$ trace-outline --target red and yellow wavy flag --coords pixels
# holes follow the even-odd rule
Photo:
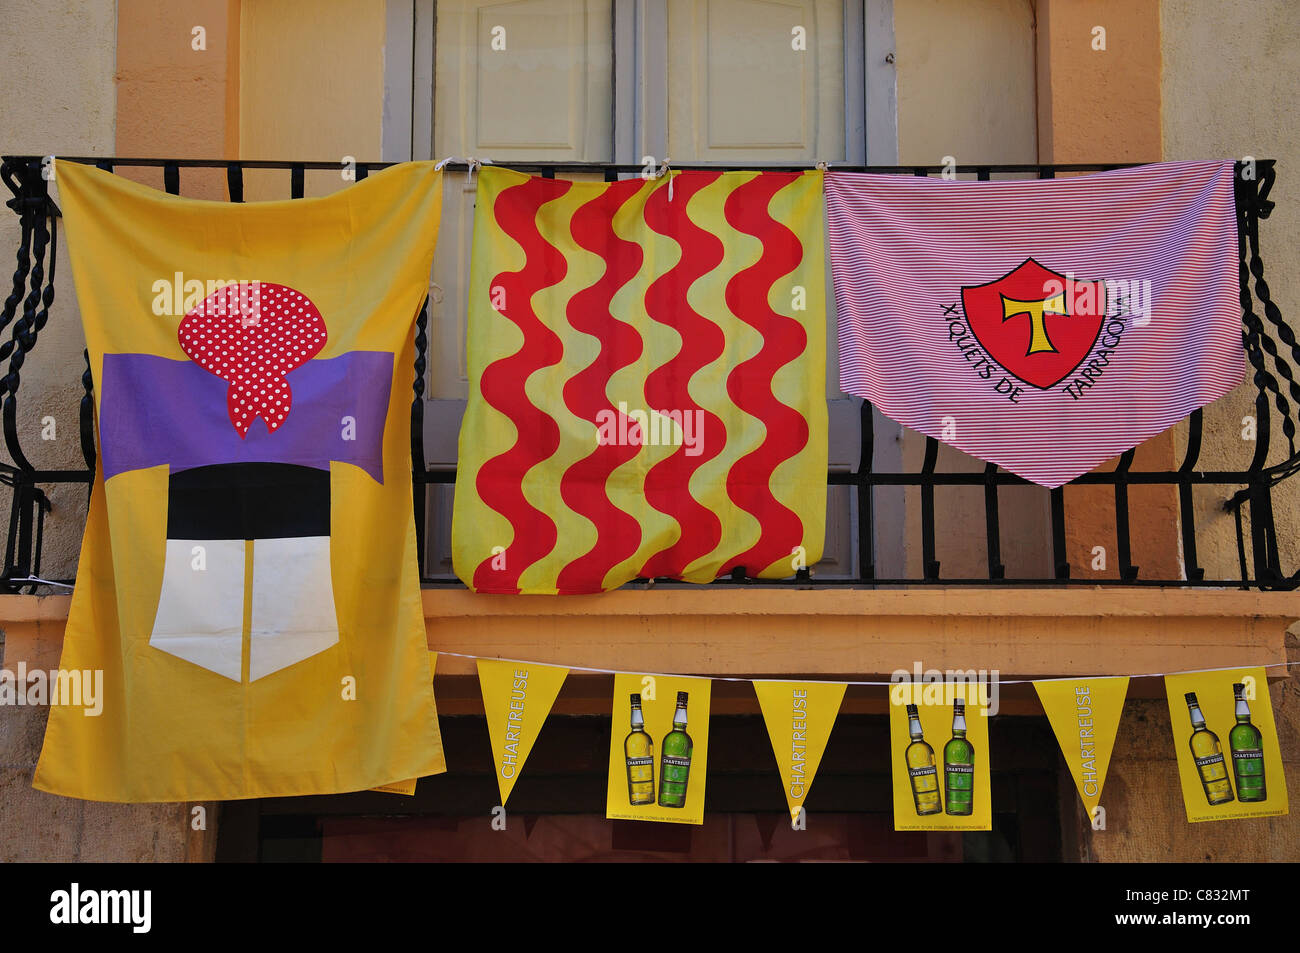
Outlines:
[[[470,397],[461,431],[453,529],[454,568],[475,592],[586,593],[609,590],[638,577],[666,577],[704,583],[741,567],[751,577],[782,578],[820,559],[824,539],[827,451],[822,173],[683,172],[661,179],[571,183],[485,167],[478,185],[468,339]]]

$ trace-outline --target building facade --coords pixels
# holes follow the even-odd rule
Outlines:
[[[1199,485],[1185,501],[1172,483],[1126,485],[1125,533],[1112,485],[996,487],[1002,575],[993,575],[984,483],[877,484],[866,529],[849,478],[830,492],[827,556],[806,586],[632,586],[600,597],[475,596],[449,578],[450,483],[466,383],[464,333],[474,182],[449,174],[431,297],[424,442],[425,611],[450,768],[407,801],[382,794],[214,805],[109,805],[69,801],[30,789],[46,713],[17,708],[0,711],[0,860],[210,860],[218,857],[756,859],[761,857],[1124,860],[1300,860],[1300,824],[1292,816],[1210,825],[1185,822],[1162,680],[1133,680],[1105,790],[1106,829],[1092,829],[1030,686],[1007,686],[993,736],[995,828],[990,835],[895,836],[890,825],[884,691],[849,690],[804,832],[789,832],[754,694],[745,683],[715,683],[709,822],[699,831],[649,832],[601,817],[611,677],[572,673],[511,805],[524,822],[503,838],[489,826],[495,800],[473,655],[596,668],[719,676],[871,680],[901,669],[996,669],[1004,679],[1159,673],[1300,660],[1290,627],[1300,616],[1300,597],[1284,585],[1187,586],[1189,565],[1210,581],[1240,578],[1239,527],[1224,503],[1238,487]],[[584,163],[696,162],[946,166],[1130,163],[1196,158],[1277,159],[1272,213],[1261,227],[1271,295],[1286,316],[1300,299],[1300,264],[1284,252],[1300,243],[1300,138],[1292,85],[1300,70],[1300,10],[1287,0],[1225,5],[1206,0],[534,0],[329,0],[100,0],[72,7],[17,0],[6,11],[5,59],[23,96],[0,103],[0,153],[338,163],[303,175],[307,196],[346,187],[349,164],[458,156]],[[77,427],[83,342],[63,246],[51,318],[24,367],[16,429],[37,436],[52,417],[60,437],[25,441],[38,468],[81,467]],[[0,595],[4,667],[56,668],[68,598],[45,589]],[[1256,448],[1257,389],[1250,382],[1204,410],[1198,471],[1244,472]],[[984,464],[877,417],[867,458],[878,472],[981,473]],[[50,486],[40,575],[72,579],[85,511],[85,484]],[[827,372],[832,471],[855,474],[864,458],[857,405],[838,389],[832,319]],[[1290,788],[1300,782],[1300,680],[1274,667],[1270,688]],[[1300,571],[1300,484],[1290,479],[1271,489],[1278,563]],[[1187,420],[1102,470],[1177,471],[1189,448]],[[228,176],[219,168],[180,169],[180,194],[225,201]],[[286,170],[244,169],[246,200],[288,197]],[[772,63],[765,52],[777,36],[783,46],[802,39],[806,58]],[[162,166],[116,170],[162,189]],[[17,245],[16,223],[1,222],[0,243]],[[1186,551],[1188,518],[1196,522],[1194,559]],[[879,584],[859,584],[869,560]]]

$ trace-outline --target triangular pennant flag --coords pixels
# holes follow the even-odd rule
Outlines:
[[[763,813],[753,815],[763,848],[765,853],[770,850],[779,821],[779,815]]]
[[[1115,677],[1034,681],[1033,685],[1048,717],[1089,817],[1093,818],[1098,806],[1126,696],[1129,678]]]
[[[504,806],[568,673],[567,668],[532,663],[478,659],[477,666],[502,806]]]
[[[833,728],[847,686],[843,683],[784,681],[753,681],[753,687],[756,692],[777,760],[793,825],[797,821]]]

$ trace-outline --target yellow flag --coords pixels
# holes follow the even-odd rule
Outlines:
[[[890,735],[895,830],[991,830],[991,793],[986,696],[977,683],[946,682],[897,684],[890,687]]]
[[[1095,818],[1126,696],[1128,677],[1046,680],[1032,682],[1048,717],[1074,781],[1090,818]]]
[[[828,418],[825,397],[826,330],[823,173],[688,170],[661,178],[579,183],[485,166],[478,176],[466,339],[468,399],[462,424],[452,526],[453,566],[474,592],[572,594],[613,590],[638,577],[666,577],[704,584],[740,568],[750,577],[783,579],[820,560],[825,537]]]
[[[371,790],[383,793],[390,793],[408,796],[414,796],[419,778],[411,778],[405,780],[377,786]],[[429,651],[430,679],[434,677],[436,668],[437,652]]]
[[[389,793],[407,796],[414,796],[418,779],[413,778],[384,785],[377,786],[371,790],[383,793]]]
[[[568,673],[567,668],[532,663],[477,659],[479,679],[493,753],[493,760],[502,806],[504,806]]]
[[[1288,813],[1287,790],[1265,668],[1255,667],[1164,676],[1184,803],[1189,822],[1284,815]]]
[[[358,791],[445,771],[428,665],[412,506],[410,432],[415,319],[425,298],[439,222],[442,176],[431,163],[400,164],[324,198],[243,204],[174,197],[91,167],[65,161],[55,173],[93,380],[98,458],[61,667],[104,672],[105,702],[100,718],[63,708],[52,711],[33,786],[60,795],[107,801],[200,801]]]
[[[842,683],[783,681],[754,681],[753,686],[759,702],[775,753],[793,824],[797,823],[839,711],[847,685]]]
[[[615,679],[607,792],[607,817],[613,819],[657,821],[700,825],[703,821],[707,764],[711,680],[702,678],[656,675],[618,674]]]

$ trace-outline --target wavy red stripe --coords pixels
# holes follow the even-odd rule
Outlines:
[[[726,287],[725,298],[733,314],[764,336],[759,354],[737,366],[728,377],[727,390],[737,407],[762,421],[767,431],[760,447],[737,460],[728,473],[727,490],[732,501],[757,519],[761,536],[750,549],[729,559],[720,571],[722,575],[740,566],[753,576],[802,544],[803,525],[797,514],[776,499],[769,484],[776,467],[805,448],[809,438],[809,424],[802,414],[778,400],[771,389],[775,373],[802,354],[807,345],[807,333],[798,322],[771,309],[767,298],[774,283],[797,268],[803,257],[803,248],[794,232],[770,216],[768,208],[774,195],[801,177],[799,173],[763,173],[733,191],[724,204],[724,216],[735,229],[760,239],[763,247],[758,262],[734,276]]]
[[[559,446],[560,431],[554,419],[534,406],[524,390],[528,377],[537,370],[558,363],[564,354],[561,339],[538,318],[531,305],[532,294],[563,281],[568,266],[561,252],[543,238],[536,223],[540,207],[568,192],[571,182],[531,177],[527,182],[501,191],[492,211],[501,230],[520,244],[525,254],[525,266],[517,272],[502,272],[493,278],[488,290],[503,289],[506,305],[500,312],[523,332],[524,342],[515,354],[495,361],[483,371],[480,386],[485,401],[513,422],[519,432],[513,448],[485,462],[476,477],[476,489],[486,505],[506,517],[513,528],[513,539],[505,550],[503,567],[494,570],[495,557],[487,556],[475,569],[473,587],[480,592],[518,592],[521,572],[552,551],[557,540],[557,527],[550,517],[530,504],[523,494],[522,480],[530,468],[553,454]]]
[[[609,308],[614,295],[638,273],[644,256],[639,244],[618,237],[611,220],[623,205],[637,196],[644,183],[636,178],[609,185],[598,197],[576,210],[569,226],[576,245],[605,259],[606,270],[595,283],[572,296],[566,309],[570,326],[598,338],[602,349],[591,365],[569,378],[562,391],[565,404],[574,415],[597,425],[601,410],[619,414],[607,397],[607,386],[611,376],[640,358],[645,348],[636,327],[616,317]],[[634,554],[641,541],[641,526],[636,519],[612,503],[605,487],[609,474],[637,455],[640,446],[611,444],[599,445],[591,454],[570,466],[561,478],[560,491],[565,504],[594,523],[598,536],[591,550],[569,562],[557,576],[557,589],[562,593],[600,592],[605,576],[613,566]]]
[[[650,469],[645,480],[646,499],[654,508],[675,519],[681,531],[676,543],[651,557],[640,571],[642,577],[680,577],[691,562],[715,550],[722,536],[720,516],[690,495],[689,483],[695,471],[720,453],[727,437],[724,423],[719,417],[699,406],[691,397],[688,388],[691,376],[723,354],[727,340],[721,327],[692,308],[686,295],[694,282],[721,264],[724,254],[723,242],[714,234],[695,225],[686,214],[688,202],[700,190],[717,181],[721,172],[683,173],[675,178],[673,202],[667,201],[667,189],[658,189],[647,203],[644,217],[649,228],[677,242],[682,252],[677,264],[651,284],[644,296],[648,317],[677,331],[683,340],[678,354],[646,377],[645,392],[651,408],[688,411],[703,410],[700,455],[688,456],[684,445]]]

